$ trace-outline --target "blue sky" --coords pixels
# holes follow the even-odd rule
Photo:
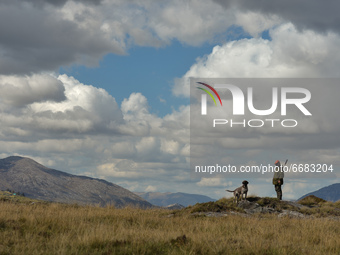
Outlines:
[[[171,113],[173,107],[177,108],[178,105],[184,104],[188,104],[188,100],[183,97],[182,98],[174,97],[171,90],[175,78],[183,76],[194,62],[196,58],[210,53],[213,45],[207,44],[200,47],[187,46],[183,45],[179,42],[174,42],[169,46],[160,48],[142,47],[136,47],[129,49],[126,55],[118,55],[110,54],[104,57],[99,63],[98,67],[91,68],[83,66],[76,66],[61,68],[60,72],[74,77],[83,83],[103,88],[109,92],[116,99],[119,104],[133,92],[142,92],[148,99],[151,112],[161,116]]]
[[[133,191],[185,192],[202,194],[217,198],[225,196],[225,188],[239,187],[241,180],[234,178],[209,178],[191,179],[189,170],[190,152],[189,77],[220,78],[309,78],[339,77],[340,54],[338,49],[340,44],[340,31],[338,13],[338,3],[333,2],[327,5],[317,2],[312,5],[306,0],[292,2],[275,0],[263,5],[262,1],[247,1],[191,0],[184,3],[180,0],[160,1],[122,1],[118,0],[94,1],[63,0],[59,1],[25,1],[14,0],[0,2],[0,24],[8,24],[0,27],[0,152],[2,158],[13,155],[30,157],[44,165],[71,173],[105,179]],[[318,137],[324,137],[324,143],[309,143],[304,147],[293,147],[286,141],[304,139],[304,133],[286,135],[281,132],[277,139],[277,144],[285,144],[285,150],[302,162],[318,161],[339,165],[340,124],[333,104],[327,103],[332,120],[307,127],[308,131]],[[257,159],[246,164],[257,164],[261,162],[272,162],[274,153],[258,159],[253,155],[262,154],[272,145],[268,135],[249,132],[243,134],[241,143],[239,133],[230,132],[227,136],[229,147],[215,146],[218,152],[225,152],[231,159],[236,155]],[[294,199],[314,190],[339,181],[339,172],[331,179],[309,180],[287,180],[284,187],[284,198]],[[250,179],[251,193],[263,196],[276,195],[269,179]],[[326,92],[322,94],[328,102],[333,95]],[[303,13],[297,10],[296,4],[304,9]]]
[[[133,92],[142,92],[148,99],[150,107],[150,111],[160,116],[171,113],[173,108],[177,109],[179,105],[188,104],[188,99],[184,97],[175,97],[172,93],[172,89],[175,79],[182,77],[195,62],[197,58],[201,58],[211,53],[213,47],[223,42],[248,38],[252,37],[239,26],[231,26],[226,32],[218,36],[215,43],[207,42],[197,46],[188,45],[176,40],[171,41],[169,45],[157,48],[151,47],[142,47],[134,46],[127,51],[124,55],[109,54],[105,56],[99,61],[98,66],[90,67],[75,65],[63,67],[59,69],[59,74],[66,74],[74,77],[81,82],[85,84],[90,84],[94,86],[103,88],[111,94],[116,99],[119,104]],[[265,39],[269,39],[268,29],[260,35]]]

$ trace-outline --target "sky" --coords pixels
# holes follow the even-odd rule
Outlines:
[[[339,77],[340,53],[340,19],[338,12],[340,3],[336,1],[325,2],[313,0],[285,1],[273,0],[267,3],[257,0],[199,0],[185,1],[86,0],[35,0],[25,1],[0,1],[0,158],[15,155],[29,157],[48,167],[75,174],[105,179],[132,191],[145,192],[182,192],[207,195],[217,199],[227,195],[224,190],[240,186],[242,178],[209,178],[191,179],[190,174],[190,86],[189,77],[220,78],[316,78]],[[277,139],[295,159],[308,162],[314,159],[339,166],[339,144],[340,125],[336,115],[337,104],[329,102],[337,99],[330,93],[325,93],[324,101],[317,101],[333,109],[328,125],[320,125],[310,132],[322,138],[322,147],[317,140],[302,145],[295,141],[306,141],[305,133],[294,134],[295,142],[287,143],[287,137],[281,136]],[[307,193],[340,181],[338,170],[332,178],[310,179],[286,179],[283,187],[284,199],[296,199]],[[262,196],[274,196],[275,192],[270,179],[249,178],[250,193]],[[246,150],[243,155],[250,155],[263,148],[271,148],[271,141],[262,133],[260,143]],[[232,147],[224,149],[226,154],[238,158],[239,148]],[[272,163],[277,159],[269,153],[268,158],[262,157],[260,161]],[[239,144],[239,135],[231,138]]]

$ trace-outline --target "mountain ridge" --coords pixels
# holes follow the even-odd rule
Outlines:
[[[98,204],[102,206],[111,204],[117,207],[123,207],[129,205],[147,208],[152,207],[151,204],[130,191],[120,186],[102,179],[95,178],[70,174],[59,170],[48,168],[29,158],[15,156],[11,156],[4,159],[0,159],[0,189],[4,190],[8,189],[23,193],[27,196],[32,198],[56,202],[86,204]]]
[[[300,200],[308,196],[313,195],[317,197],[321,198],[325,200],[335,202],[339,200],[340,200],[340,183],[336,183],[319,189],[317,190],[304,195],[297,200]]]
[[[216,200],[207,196],[198,194],[192,194],[180,192],[173,193],[169,192],[136,192],[134,193],[140,196],[147,201],[157,206],[166,206],[176,204],[180,204],[184,206],[195,205],[193,204],[199,203],[203,203],[212,201],[216,201]]]

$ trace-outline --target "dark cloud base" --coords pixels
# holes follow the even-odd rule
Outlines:
[[[227,9],[233,7],[241,11],[248,11],[259,12],[265,15],[277,15],[285,20],[294,24],[299,30],[310,29],[323,33],[323,32],[332,31],[340,34],[340,18],[339,13],[340,5],[340,1],[333,1],[305,0],[288,0],[284,1],[278,0],[265,1],[259,0],[212,0],[218,3]]]

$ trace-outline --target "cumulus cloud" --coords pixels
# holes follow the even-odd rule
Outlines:
[[[123,117],[118,105],[113,97],[107,93],[104,89],[98,88],[88,85],[84,85],[72,77],[68,77],[67,75],[60,75],[58,79],[64,86],[67,99],[59,103],[52,103],[48,102],[40,103],[36,103],[31,106],[32,110],[37,113],[51,113],[52,115],[60,113],[70,113],[74,111],[78,111],[80,117],[82,112],[87,115],[89,113],[93,122],[99,123],[100,125],[104,125],[108,128],[113,127],[114,123],[120,123],[123,121]]]
[[[0,1],[0,31],[2,35],[0,39],[0,74],[27,74],[50,70],[55,71],[61,66],[66,66],[74,64],[78,64],[90,66],[97,65],[99,60],[108,53],[125,54],[131,45],[160,47],[169,44],[174,38],[188,45],[199,45],[207,41],[211,41],[215,36],[224,32],[233,24],[234,17],[232,11],[222,9],[218,4],[201,0],[191,1],[189,5],[177,0],[168,1],[161,4],[154,1],[131,1],[127,2],[118,0],[106,1],[43,1],[39,0],[33,1],[21,1],[16,0],[8,2]]]
[[[192,65],[185,75],[181,79],[177,79],[173,88],[173,93],[178,96],[189,96],[189,77],[220,78],[257,78],[261,77],[265,78],[304,77],[339,77],[337,67],[340,63],[340,55],[337,50],[340,40],[338,35],[333,33],[319,34],[310,30],[299,32],[292,23],[287,23],[270,30],[271,40],[259,38],[243,39],[226,43],[220,46],[215,46],[209,55],[199,58],[196,63]]]
[[[255,37],[259,37],[260,33],[261,33],[266,30],[270,29],[284,22],[276,15],[264,15],[260,13],[249,11],[247,12],[241,12],[236,15],[236,18],[235,23],[240,26],[252,36]]]
[[[49,75],[45,74],[40,75],[36,74],[37,75],[23,77],[21,76],[0,76],[0,88],[1,92],[0,97],[4,104],[8,104],[19,107],[23,106],[37,102],[43,102],[48,101],[59,102],[65,100],[66,98],[64,93],[65,89],[61,81],[58,80]]]
[[[117,130],[119,125],[123,123],[123,116],[121,111],[114,98],[105,91],[105,90],[82,84],[73,78],[63,75],[56,77],[49,75],[33,75],[23,77],[5,76],[1,76],[1,87],[2,93],[0,97],[0,109],[3,109],[1,115],[2,134],[7,140],[10,136],[14,139],[22,139],[22,136],[15,138],[17,134],[30,134],[34,132],[34,136],[27,137],[27,139],[38,139],[42,137],[58,134],[61,136],[67,136],[73,132],[80,133],[91,133],[108,132],[114,134]]]
[[[198,186],[213,187],[228,187],[232,185],[232,183],[231,181],[227,182],[224,182],[223,179],[219,178],[205,178],[203,177],[197,184]]]
[[[53,1],[1,1],[0,6],[0,30],[2,35],[0,42],[0,69],[2,74],[26,74],[48,70],[56,70],[61,66],[76,64],[92,66],[98,64],[98,60],[108,53],[125,54],[131,45],[160,47],[170,44],[173,39],[189,45],[200,45],[206,42],[213,42],[217,37],[221,37],[233,25],[238,25],[253,36],[257,36],[263,31],[279,25],[284,21],[290,21],[298,28],[308,28],[327,33],[331,31],[339,32],[336,2],[327,5],[315,1],[311,4],[303,1],[295,2],[288,2],[274,1],[269,4],[262,5],[256,1],[211,1],[195,0],[184,4],[179,0],[174,0],[163,3],[152,1],[123,1],[119,0],[103,1],[98,0],[78,1],[65,0]],[[306,12],[296,14],[297,5],[305,6]],[[316,16],[314,10],[319,10]]]
[[[313,114],[312,121],[298,115],[298,111],[292,112],[289,117],[299,121],[298,127],[290,130],[283,128],[263,128],[259,129],[249,128],[227,129],[227,125],[211,130],[212,119],[221,117],[221,109],[210,107],[206,123],[196,123],[193,117],[196,105],[191,102],[191,162],[198,166],[211,165],[233,165],[238,169],[246,165],[255,166],[272,164],[278,158],[283,156],[289,159],[291,163],[324,163],[333,164],[333,167],[338,165],[338,160],[329,155],[338,154],[339,143],[340,123],[336,115],[338,106],[336,96],[339,92],[335,86],[328,86],[325,79],[321,87],[316,79],[306,80],[306,85],[313,95],[311,102],[308,107]],[[286,23],[269,29],[270,39],[257,38],[243,39],[233,41],[214,47],[211,53],[198,59],[181,79],[177,79],[173,88],[173,93],[178,96],[189,96],[189,76],[202,80],[215,82],[210,78],[229,78],[228,82],[240,82],[240,78],[295,78],[339,77],[338,69],[340,57],[336,50],[340,40],[340,36],[333,32],[321,33],[310,30],[299,31],[292,23]],[[269,106],[264,104],[269,96],[262,84],[267,80],[252,79],[252,86],[257,92],[255,99],[255,105],[260,109],[268,109]],[[263,179],[272,177],[271,175],[247,174],[235,174],[232,178],[245,176]],[[309,175],[287,174],[288,178],[302,180],[313,176]],[[224,106],[228,109],[232,109],[231,97],[225,96],[222,99]],[[334,173],[329,173],[322,178],[336,178],[339,174],[336,169]],[[226,112],[222,116],[230,121],[230,118],[236,119],[230,113]],[[204,179],[206,175],[200,174],[201,179],[200,185],[211,182]],[[228,176],[222,174],[212,176],[224,178]],[[251,119],[252,115],[246,113],[244,118]],[[282,115],[278,114],[272,118],[282,119]],[[258,33],[262,28],[254,28],[254,33]],[[257,120],[265,117],[256,116]]]
[[[144,96],[140,93],[132,93],[129,98],[130,99],[124,99],[124,101],[122,103],[122,111],[125,113],[133,113],[142,119],[147,113],[148,115],[148,105],[146,97]]]
[[[208,1],[190,1],[186,3],[179,0],[176,0],[170,1],[163,7],[157,6],[156,15],[151,15],[150,26],[162,40],[168,42],[173,39],[177,39],[189,45],[199,45],[208,40],[208,41],[214,38],[218,34],[225,31],[229,26],[233,24],[234,18],[232,10],[228,10],[226,11],[222,9],[215,3]]]
[[[81,83],[74,78],[66,75],[55,76],[46,74],[19,77],[9,76],[1,76],[1,84],[15,84],[15,89],[9,89],[11,86],[3,87],[4,94],[0,101],[0,145],[3,149],[3,157],[14,154],[32,157],[49,166],[69,171],[107,179],[134,180],[147,177],[160,179],[170,177],[182,181],[177,177],[188,169],[188,112],[187,107],[168,115],[163,119],[149,112],[147,99],[140,93],[133,93],[118,106],[114,98],[103,89]],[[176,126],[176,132],[172,132],[177,120],[182,118],[186,122]],[[36,91],[36,84],[40,86],[41,92]]]
[[[101,34],[100,30],[92,29],[87,29],[69,20],[61,18],[59,11],[54,8],[42,8],[26,3],[15,1],[10,3],[0,2],[0,31],[2,35],[0,42],[0,69],[2,74],[28,74],[34,72],[39,72],[45,70],[55,70],[62,65],[68,65],[72,63],[79,63],[87,65],[93,65],[105,54],[111,52],[121,54],[124,52],[124,45],[119,44],[114,38],[106,38]],[[9,26],[4,24],[11,24]]]

